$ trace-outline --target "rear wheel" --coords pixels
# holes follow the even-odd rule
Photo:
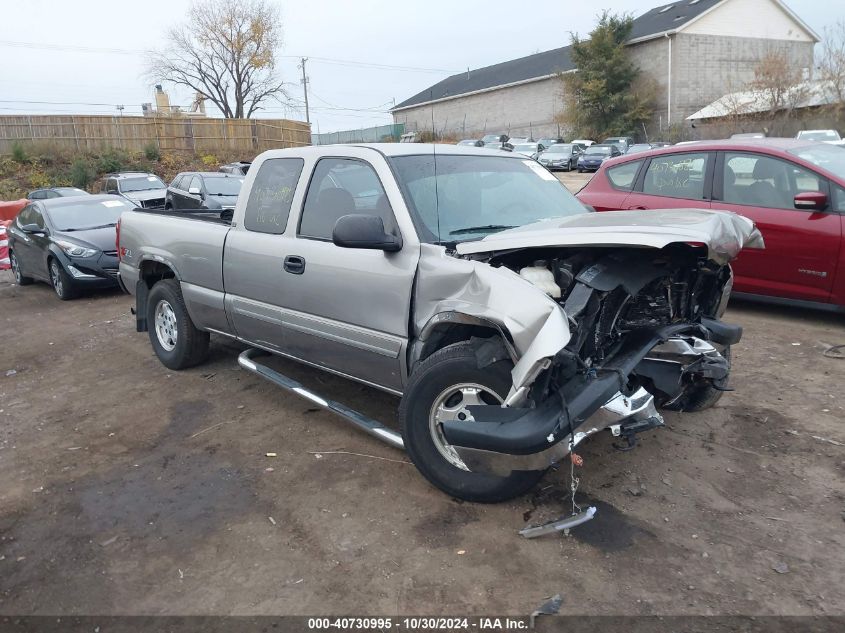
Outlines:
[[[184,302],[178,281],[174,279],[166,279],[156,283],[150,291],[147,303],[147,320],[149,336],[153,348],[160,361],[168,368],[178,370],[194,366],[205,360],[209,345],[209,333],[197,329],[191,320]]]
[[[34,280],[30,277],[24,276],[21,271],[20,264],[14,252],[15,251],[9,251],[10,264],[15,278],[15,283],[20,286],[23,286],[32,284]]]
[[[74,285],[71,277],[67,273],[62,265],[53,257],[49,262],[49,269],[51,284],[57,296],[62,300],[69,300],[74,298],[78,295],[78,290]]]
[[[454,447],[447,442],[442,429],[443,421],[459,419],[471,419],[466,406],[486,404],[496,405],[501,403],[510,389],[512,363],[506,359],[479,369],[473,345],[466,343],[457,343],[435,352],[414,370],[400,405],[400,419],[406,449],[414,464],[431,483],[451,496],[470,501],[489,503],[507,500],[527,493],[542,477],[545,471],[518,471],[504,477],[485,473],[471,472],[463,462]]]

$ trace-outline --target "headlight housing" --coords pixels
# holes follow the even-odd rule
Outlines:
[[[76,243],[65,240],[55,240],[55,244],[61,248],[67,255],[74,257],[90,257],[99,252],[97,249],[90,248]]]

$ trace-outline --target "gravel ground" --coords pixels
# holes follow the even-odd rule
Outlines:
[[[17,289],[2,272],[0,288],[0,614],[466,614],[527,614],[547,596],[562,593],[564,614],[845,614],[845,493],[844,362],[822,356],[825,347],[845,342],[842,316],[739,303],[732,304],[726,317],[745,326],[745,337],[734,353],[734,387],[713,410],[697,414],[666,414],[667,428],[645,433],[636,451],[616,452],[609,436],[594,437],[583,449],[579,503],[598,506],[597,518],[570,534],[527,541],[516,535],[520,527],[566,513],[566,473],[550,472],[534,495],[491,507],[454,501],[428,485],[402,454],[346,426],[341,420],[238,369],[235,345],[213,337],[209,362],[192,370],[171,373],[156,360],[146,334],[135,333],[130,298],[114,290],[60,303],[45,284]],[[396,398],[283,360],[277,366],[300,381],[391,425],[395,424]]]

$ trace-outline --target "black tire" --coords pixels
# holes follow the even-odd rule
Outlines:
[[[173,209],[172,203],[168,202],[165,205],[164,210],[167,211],[172,211]]]
[[[465,342],[448,346],[436,352],[422,362],[414,369],[400,404],[399,415],[406,450],[421,474],[440,490],[454,497],[473,502],[494,503],[518,497],[533,488],[543,476],[545,471],[518,471],[504,477],[490,474],[470,472],[450,463],[437,446],[430,425],[434,406],[441,395],[452,387],[465,383],[477,385],[497,395],[500,402],[507,395],[512,383],[510,372],[513,366],[509,360],[498,361],[480,370],[473,346]]]
[[[583,169],[579,168],[578,167],[577,172],[580,173],[578,174],[583,173]]]
[[[204,361],[207,356],[210,338],[209,333],[197,329],[191,320],[184,302],[178,281],[174,279],[167,279],[157,282],[149,292],[147,303],[147,321],[149,337],[153,348],[160,361],[167,367],[174,370],[180,370],[194,366]],[[161,308],[162,323],[160,328],[156,320],[158,308]]]
[[[706,379],[702,380],[690,383],[685,388],[681,396],[670,404],[664,405],[665,409],[674,411],[685,412],[698,412],[713,407],[722,397],[725,391],[714,388],[712,382]],[[723,354],[729,363],[731,359],[731,354],[730,347],[727,347]]]
[[[10,263],[15,279],[16,285],[23,286],[29,285],[33,283],[35,279],[23,275],[20,266],[20,264],[15,255],[11,249],[9,252]]]
[[[70,275],[68,275],[63,266],[55,257],[51,257],[48,261],[48,268],[52,287],[59,299],[65,301],[74,299],[78,294],[78,289],[75,285]]]

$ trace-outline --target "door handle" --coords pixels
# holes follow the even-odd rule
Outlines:
[[[647,210],[647,207],[641,206],[632,206],[628,207],[628,210]]]
[[[285,271],[294,274],[303,274],[305,269],[305,261],[304,257],[291,255],[285,257],[283,266]]]

